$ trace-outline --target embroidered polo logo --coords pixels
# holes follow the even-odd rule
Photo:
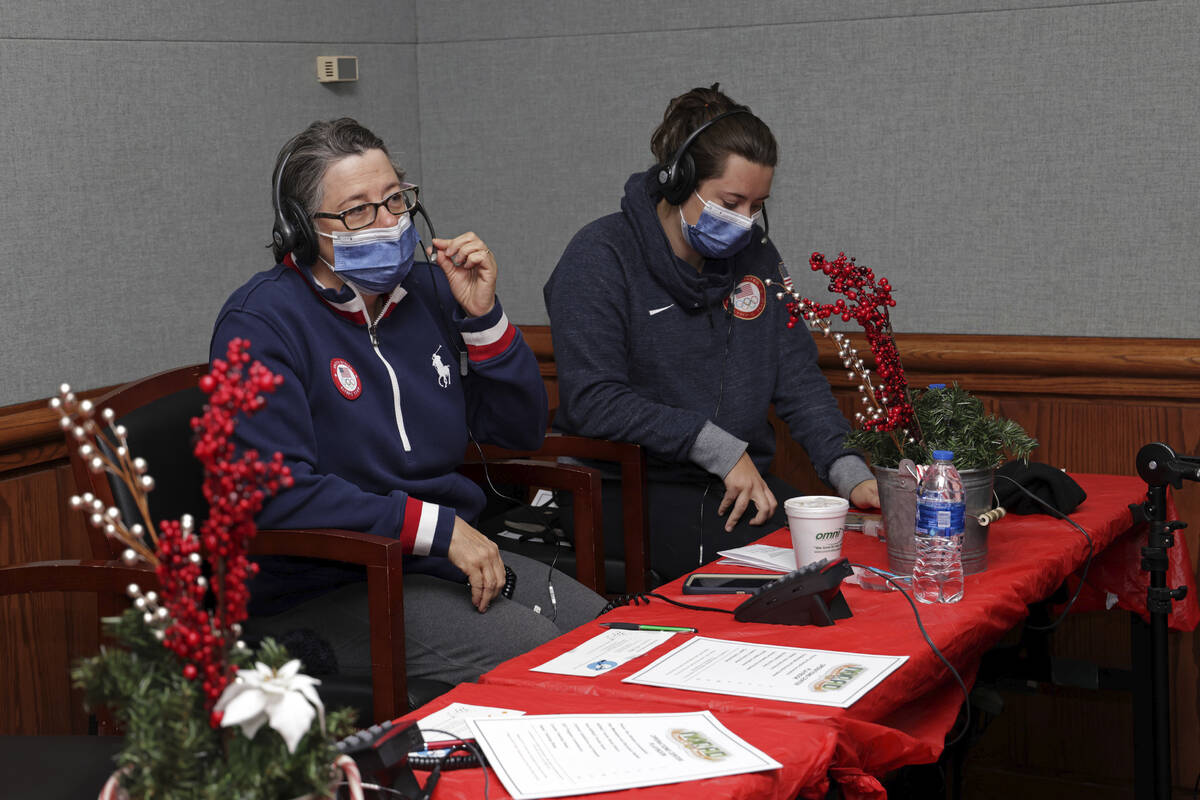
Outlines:
[[[741,279],[732,295],[732,312],[735,317],[746,320],[751,320],[760,316],[765,307],[766,288],[760,278],[754,275],[746,275]],[[725,299],[724,307],[728,309],[731,301],[730,297]]]
[[[436,369],[438,384],[441,388],[448,388],[450,384],[450,367],[443,362],[439,353],[441,346],[440,344],[432,355],[432,366]]]
[[[335,386],[341,394],[349,400],[353,400],[360,396],[362,389],[361,381],[357,372],[347,361],[341,358],[333,358],[330,363],[330,373]]]

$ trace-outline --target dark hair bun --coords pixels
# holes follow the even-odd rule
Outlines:
[[[692,164],[687,165],[693,185],[684,188],[689,195],[695,184],[721,174],[728,154],[737,154],[754,163],[774,167],[777,162],[777,143],[769,128],[753,113],[731,115],[714,123],[690,144],[681,161],[690,157]],[[672,99],[651,138],[651,149],[657,165],[669,167],[681,146],[691,134],[719,115],[736,110],[750,111],[749,107],[736,103],[719,89],[719,82],[707,88],[698,87]]]

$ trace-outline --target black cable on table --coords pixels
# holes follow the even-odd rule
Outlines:
[[[649,603],[650,598],[655,598],[679,607],[692,610],[707,611],[734,614],[735,609],[704,606],[677,601],[655,592],[645,592],[635,594],[621,595],[609,602],[600,613],[598,617],[616,608],[627,605],[645,605]]]
[[[1055,621],[1045,626],[1027,625],[1028,629],[1041,632],[1053,631],[1065,619],[1078,599],[1085,583],[1088,572],[1094,556],[1094,541],[1086,530],[1067,515],[1035,494],[1015,480],[1006,475],[997,474],[997,477],[1003,478],[1011,483],[1024,493],[1046,509],[1053,516],[1067,522],[1082,534],[1088,543],[1088,554],[1081,571],[1079,583],[1074,593],[1063,610]]]
[[[960,741],[970,728],[971,722],[970,697],[969,692],[962,678],[958,672],[932,641],[924,627],[916,604],[906,591],[886,572],[871,566],[851,562],[851,566],[869,571],[883,578],[898,590],[905,598],[913,610],[920,633],[932,651],[946,666],[962,690],[966,715],[964,726],[957,736],[946,744],[946,748],[952,747]]]

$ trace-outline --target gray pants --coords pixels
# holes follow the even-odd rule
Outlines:
[[[503,553],[503,561],[517,574],[513,599],[498,596],[484,613],[479,613],[470,602],[471,592],[466,586],[426,575],[406,575],[403,582],[407,676],[453,683],[471,681],[506,660],[522,654],[578,626],[594,619],[606,603],[605,599],[563,573],[538,562],[513,553]],[[366,582],[347,585],[274,616],[248,619],[246,631],[253,636],[277,636],[296,628],[310,628],[331,645],[338,659],[339,674],[349,677],[370,676],[369,620]],[[552,582],[556,603],[551,601],[549,586]]]

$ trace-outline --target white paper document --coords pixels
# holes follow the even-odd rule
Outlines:
[[[717,563],[736,565],[756,568],[768,571],[788,573],[796,570],[796,559],[793,549],[759,544],[754,544],[746,546],[717,552],[725,558]]]
[[[703,637],[693,637],[636,673],[626,678],[624,682],[670,688],[848,708],[907,660],[907,656],[871,655],[748,643]]]
[[[674,632],[646,631],[637,631],[610,629],[592,638],[573,649],[535,667],[530,671],[588,677],[595,677],[650,651],[672,637]]]
[[[781,768],[779,763],[730,732],[708,711],[675,713],[572,715],[530,715],[519,718],[472,720],[475,737],[507,791],[517,800],[604,792]]]
[[[511,717],[524,715],[525,711],[494,707],[483,706],[454,702],[418,721],[425,742],[439,742],[455,738],[468,740],[473,734],[466,720],[473,718],[494,718]]]

